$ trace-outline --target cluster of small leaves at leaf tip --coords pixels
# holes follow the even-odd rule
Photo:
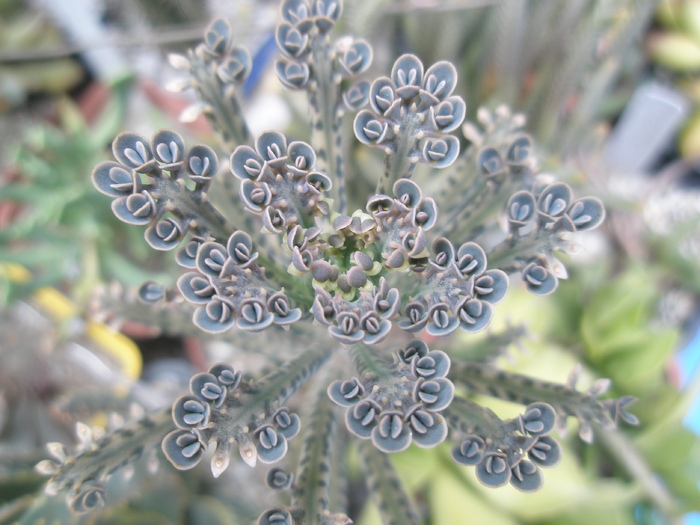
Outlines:
[[[444,441],[448,433],[447,420],[439,413],[449,405],[454,396],[454,386],[447,376],[450,365],[450,358],[443,351],[430,351],[423,341],[415,340],[399,353],[388,375],[376,375],[366,372],[361,379],[354,377],[348,380],[332,382],[328,388],[328,395],[339,406],[347,407],[345,420],[348,430],[354,435],[362,439],[370,439],[379,450],[389,453],[405,450],[413,442],[424,448],[434,447]]]
[[[44,490],[47,495],[54,495],[68,487],[67,501],[71,509],[77,513],[85,513],[105,505],[106,490],[105,483],[110,476],[147,454],[149,469],[154,473],[158,466],[155,451],[163,436],[173,425],[166,411],[144,415],[127,424],[114,413],[110,419],[109,434],[100,428],[92,428],[85,424],[78,422],[76,427],[79,444],[74,453],[70,454],[63,444],[56,442],[47,444],[47,448],[53,459],[42,460],[35,468],[38,472],[51,476]],[[142,415],[143,409],[139,407],[132,410],[134,416]]]
[[[565,435],[566,429],[563,423],[567,415],[572,415],[579,420],[579,437],[587,443],[593,443],[593,424],[599,425],[605,429],[615,428],[621,421],[631,425],[639,425],[639,420],[635,415],[628,411],[628,407],[637,400],[634,396],[626,395],[619,398],[599,399],[611,387],[611,380],[606,378],[596,379],[587,391],[580,391],[575,387],[582,371],[582,367],[579,363],[570,373],[566,386],[557,390],[564,391],[567,396],[561,396],[561,404],[553,403],[562,424],[558,430],[561,435]],[[574,402],[570,399],[574,397]]]
[[[156,250],[171,250],[178,246],[189,230],[204,234],[203,215],[210,215],[220,228],[226,225],[225,220],[216,213],[204,197],[218,166],[217,156],[210,147],[202,145],[196,146],[186,152],[182,137],[173,131],[164,130],[155,134],[151,141],[135,133],[126,132],[119,135],[113,142],[113,153],[118,162],[108,161],[100,163],[93,171],[92,180],[98,190],[113,199],[112,209],[117,218],[129,224],[147,227],[145,234],[146,241]],[[186,186],[188,179],[193,187]]]
[[[249,130],[241,112],[241,106],[237,94],[238,87],[246,81],[252,69],[252,59],[246,49],[233,45],[233,31],[228,21],[223,18],[217,18],[207,28],[203,42],[185,56],[173,54],[168,57],[172,66],[188,73],[188,77],[177,80],[169,86],[172,91],[180,91],[190,87],[195,89],[201,102],[185,110],[181,116],[181,120],[188,121],[193,120],[201,111],[205,116],[224,144],[232,147],[236,144],[249,140]]]
[[[301,427],[300,418],[285,407],[280,407],[267,417],[254,413],[247,409],[245,401],[240,395],[250,393],[250,386],[241,380],[241,374],[228,365],[219,364],[213,366],[208,372],[196,374],[190,381],[191,394],[177,398],[172,409],[172,418],[179,429],[170,433],[163,439],[162,448],[169,461],[177,468],[182,470],[191,469],[199,463],[208,443],[215,440],[216,449],[210,465],[216,478],[229,466],[232,441],[237,442],[241,456],[247,464],[254,466],[258,460],[263,463],[273,463],[279,461],[286,454],[288,447],[287,440],[297,435]]]
[[[545,401],[554,408],[558,417],[558,431],[561,436],[566,435],[566,418],[572,416],[579,421],[579,437],[589,443],[593,441],[593,424],[609,429],[622,422],[632,425],[638,425],[638,419],[628,411],[628,406],[636,400],[631,396],[623,396],[619,398],[599,399],[607,391],[611,384],[610,379],[597,379],[587,391],[576,390],[576,383],[581,373],[582,367],[578,366],[572,371],[566,384],[549,382],[510,372],[500,370],[489,364],[474,362],[461,362],[453,370],[453,379],[457,385],[464,387],[470,392],[498,398],[525,405],[541,401]]]
[[[420,161],[437,168],[447,167],[455,161],[459,153],[459,140],[449,133],[459,128],[466,114],[466,105],[462,98],[452,94],[457,84],[457,71],[451,63],[444,61],[438,62],[426,70],[418,56],[406,53],[394,63],[390,77],[380,77],[371,84],[369,95],[371,110],[363,110],[358,113],[354,122],[355,136],[364,144],[383,149],[387,155],[404,155],[414,162]],[[408,149],[403,146],[402,141],[408,142]]]
[[[490,410],[479,407],[485,420],[490,420],[491,424],[479,425],[475,417],[473,422],[460,421],[460,416],[453,415],[453,425],[459,438],[459,444],[452,449],[452,457],[457,463],[468,466],[474,466],[477,478],[483,484],[490,487],[498,487],[509,483],[520,491],[529,492],[538,490],[544,481],[539,467],[548,468],[555,466],[561,460],[561,450],[559,444],[550,434],[556,424],[556,413],[550,405],[538,402],[527,406],[525,413],[512,420],[502,421]],[[469,403],[464,399],[454,408],[455,412]]]
[[[291,90],[305,89],[311,91],[317,91],[323,83],[339,84],[343,80],[352,79],[367,69],[372,61],[372,48],[366,40],[347,38],[333,43],[330,51],[332,60],[331,78],[317,78],[320,72],[316,70],[319,64],[314,64],[314,49],[328,49],[327,37],[342,13],[342,1],[321,1],[287,0],[282,2],[281,11],[283,20],[277,24],[275,31],[275,40],[278,48],[283,57],[275,62],[277,76],[281,84]],[[367,103],[369,83],[365,81],[357,81],[342,92],[341,97],[344,111],[356,111]]]
[[[479,172],[488,182],[484,192],[496,200],[505,199],[507,237],[497,245],[488,247],[488,251],[495,259],[499,268],[509,273],[519,272],[524,283],[530,292],[537,295],[549,295],[557,288],[560,277],[565,277],[565,269],[554,255],[555,251],[567,251],[570,245],[567,241],[569,234],[595,229],[604,221],[605,212],[602,202],[594,197],[574,198],[572,188],[563,182],[551,182],[551,176],[539,174],[532,138],[521,130],[526,120],[520,115],[512,115],[506,107],[498,107],[493,113],[481,107],[477,116],[483,130],[470,123],[463,125],[464,135],[473,143],[467,152],[467,157],[472,158]],[[459,228],[463,223],[458,212],[449,217],[452,228]],[[478,204],[487,203],[488,199],[481,199]],[[462,214],[472,207],[467,205]]]
[[[517,235],[529,228],[527,235],[535,236],[541,231],[567,232],[584,231],[597,227],[604,219],[604,209],[600,200],[593,197],[586,197],[574,200],[571,188],[565,183],[553,183],[536,192],[520,191],[512,195],[507,204],[509,227],[512,235]],[[529,291],[538,295],[548,295],[556,289],[558,282],[556,275],[548,268],[546,255],[524,261],[520,270],[524,281]]]

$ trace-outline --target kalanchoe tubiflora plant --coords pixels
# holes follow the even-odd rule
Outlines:
[[[122,133],[113,142],[114,161],[101,162],[91,174],[96,188],[111,198],[114,214],[127,223],[145,227],[145,239],[156,250],[176,250],[175,260],[185,269],[173,290],[148,282],[140,290],[141,299],[157,308],[190,309],[192,322],[200,331],[243,342],[238,331],[254,333],[264,346],[266,334],[282,330],[306,343],[261,352],[270,357],[270,370],[257,380],[223,363],[191,378],[190,392],[173,402],[170,418],[151,417],[99,440],[72,459],[54,444],[64,462],[42,464],[43,472],[53,472],[50,491],[71,485],[71,506],[80,513],[108,501],[103,482],[118,466],[138,456],[155,436],[170,463],[183,470],[195,467],[213,442],[212,473],[218,478],[229,466],[235,444],[246,464],[278,463],[288,455],[297,459],[296,472],[277,466],[267,475],[270,487],[292,491],[290,504],[261,513],[260,524],[347,523],[342,468],[348,444],[345,432],[360,439],[359,452],[387,523],[416,523],[418,518],[383,453],[401,452],[413,444],[430,448],[450,439],[456,463],[475,466],[477,478],[488,487],[509,484],[523,491],[535,491],[544,481],[539,467],[554,467],[562,452],[550,432],[568,416],[579,418],[582,438],[591,438],[591,423],[611,425],[621,419],[634,424],[636,419],[624,409],[632,399],[598,401],[608,384],[599,381],[589,393],[500,371],[484,360],[469,361],[439,350],[439,339],[461,331],[471,334],[485,330],[507,290],[510,275],[518,274],[530,292],[543,295],[553,292],[566,271],[554,254],[570,247],[572,233],[597,227],[605,216],[601,202],[593,197],[574,198],[571,187],[539,173],[533,141],[522,130],[524,119],[503,109],[478,112],[481,129],[469,123],[461,129],[471,144],[460,156],[460,131],[466,112],[465,100],[454,94],[458,72],[448,61],[425,67],[416,55],[399,56],[389,76],[347,85],[346,81],[367,70],[373,56],[368,42],[329,37],[342,11],[341,1],[284,0],[275,38],[283,58],[276,63],[277,76],[286,88],[306,91],[311,109],[311,144],[272,130],[250,139],[235,89],[251,68],[247,52],[233,46],[231,30],[225,20],[215,20],[197,50],[172,61],[190,74],[186,83],[197,90],[213,128],[220,136],[228,164],[208,145],[186,146],[176,131],[158,131],[151,140],[135,133]],[[353,181],[343,164],[342,117],[352,111],[356,140],[384,151],[383,172],[376,173],[377,192],[366,196],[362,208],[348,213],[346,189]],[[474,392],[526,405],[523,414],[508,421],[464,396]],[[247,215],[234,215],[216,205],[217,194],[237,186],[240,205]],[[295,413],[285,405],[301,388],[309,400]],[[302,447],[299,454],[285,454],[294,446]]]

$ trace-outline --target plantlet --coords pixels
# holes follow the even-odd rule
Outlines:
[[[233,44],[230,26],[220,18],[211,24],[201,45],[171,62],[189,74],[187,84],[197,90],[208,118],[226,150],[228,166],[209,145],[186,146],[179,133],[163,129],[149,139],[135,133],[122,133],[113,142],[114,161],[100,163],[91,176],[97,189],[112,199],[112,211],[123,222],[144,227],[146,241],[156,250],[176,250],[175,260],[185,269],[173,290],[149,281],[138,292],[151,309],[182,320],[182,332],[192,327],[236,343],[270,359],[268,371],[256,379],[225,362],[191,377],[190,392],[174,401],[171,409],[144,418],[93,441],[73,456],[56,444],[50,449],[59,462],[45,461],[39,467],[51,476],[47,491],[70,490],[70,506],[83,513],[110,501],[104,483],[111,474],[158,443],[171,464],[182,470],[194,468],[214,442],[211,470],[217,478],[235,461],[235,447],[247,465],[283,463],[267,474],[270,487],[291,492],[286,504],[261,512],[259,524],[347,523],[342,466],[351,442],[359,442],[358,452],[386,523],[418,523],[418,515],[385,456],[415,445],[429,449],[449,440],[454,462],[474,467],[479,482],[491,487],[509,484],[525,492],[537,490],[544,480],[540,469],[556,466],[562,453],[551,432],[571,415],[579,420],[581,438],[592,440],[592,424],[613,426],[621,420],[634,424],[637,418],[625,410],[633,398],[599,400],[610,383],[601,379],[587,392],[575,390],[575,379],[562,386],[499,370],[492,363],[500,345],[487,355],[449,350],[470,344],[468,337],[445,339],[457,333],[473,334],[485,330],[514,275],[535,295],[552,294],[566,270],[554,254],[569,250],[572,233],[596,228],[605,218],[602,203],[594,197],[575,198],[570,187],[540,173],[533,140],[523,131],[524,118],[502,107],[494,111],[478,110],[479,125],[465,124],[466,104],[455,92],[458,70],[445,60],[426,67],[415,54],[397,58],[389,76],[355,81],[372,63],[371,45],[362,40],[330,38],[342,9],[341,1],[284,0],[275,38],[282,57],[274,67],[283,86],[308,93],[312,130],[310,144],[271,130],[251,138],[236,93],[252,67],[248,53]],[[376,173],[355,173],[343,160],[351,145],[342,132],[342,118],[353,113],[354,138],[383,154],[383,169]],[[479,393],[525,405],[519,416],[504,420],[469,396]],[[515,329],[491,337],[513,341],[521,333]],[[363,179],[373,179],[377,191],[363,195]],[[462,151],[461,129],[470,144]]]

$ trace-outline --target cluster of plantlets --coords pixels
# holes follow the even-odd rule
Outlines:
[[[487,486],[510,484],[523,491],[537,490],[544,480],[539,468],[556,465],[561,452],[550,431],[569,416],[579,418],[582,437],[591,438],[590,424],[636,423],[626,409],[631,397],[599,401],[609,383],[599,381],[588,393],[497,370],[488,359],[464,359],[429,347],[420,337],[444,338],[459,330],[472,334],[485,329],[506,293],[510,275],[518,275],[529,291],[542,296],[553,292],[566,271],[554,254],[567,251],[576,232],[596,228],[604,218],[603,204],[595,197],[574,198],[571,187],[540,173],[532,139],[522,131],[524,119],[503,108],[479,111],[479,125],[463,125],[467,105],[454,93],[458,73],[452,64],[439,61],[426,69],[417,55],[405,54],[394,63],[390,76],[349,84],[349,79],[369,69],[373,52],[367,42],[329,37],[342,11],[341,1],[284,0],[275,37],[283,57],[275,67],[283,86],[307,92],[311,110],[312,142],[290,141],[281,133],[268,131],[251,142],[235,91],[252,67],[248,54],[233,44],[230,26],[221,18],[210,25],[203,44],[172,62],[190,74],[186,83],[198,91],[205,111],[230,155],[227,168],[209,145],[186,147],[181,136],[170,130],[157,131],[151,140],[135,133],[122,133],[113,142],[114,161],[101,162],[91,174],[97,190],[112,198],[112,211],[123,222],[145,227],[145,240],[156,250],[177,250],[175,259],[185,270],[173,290],[149,281],[139,289],[140,298],[155,311],[187,312],[198,329],[238,341],[238,333],[254,333],[255,351],[286,330],[289,348],[261,350],[271,358],[269,371],[256,380],[223,362],[191,378],[190,393],[177,399],[168,413],[148,417],[96,440],[72,456],[57,444],[50,447],[60,462],[42,463],[42,470],[53,475],[47,487],[53,492],[69,486],[71,508],[82,513],[109,501],[103,483],[117,468],[141,456],[150,442],[159,441],[168,460],[178,469],[194,468],[210,443],[216,444],[210,467],[216,478],[230,465],[234,442],[246,464],[283,462],[299,431],[305,438],[296,463],[270,471],[269,486],[292,490],[290,503],[261,513],[259,524],[334,523],[348,521],[342,498],[330,497],[344,489],[343,475],[335,467],[345,459],[347,439],[329,439],[347,431],[365,441],[358,449],[387,523],[416,523],[418,518],[384,454],[453,441],[455,462],[475,466],[478,479]],[[348,191],[356,175],[344,167],[343,115],[356,111],[353,130],[358,141],[382,150],[384,171],[376,175],[376,192],[362,197]],[[476,392],[526,405],[524,414],[507,421],[465,396]],[[244,214],[230,212],[222,193],[237,187]],[[305,397],[298,415],[285,405],[301,389]],[[460,127],[471,144],[461,155]],[[339,424],[340,414],[334,403],[346,408],[344,425]],[[403,332],[420,338],[406,344]]]

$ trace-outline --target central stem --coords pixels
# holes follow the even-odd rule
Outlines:
[[[208,63],[200,59],[191,72],[198,92],[205,104],[203,112],[221,142],[227,151],[231,151],[241,144],[250,144],[251,136],[242,112],[235,89],[235,85],[224,83],[216,73],[218,64],[212,62]]]
[[[315,86],[309,93],[309,100],[311,111],[311,118],[312,140],[317,149],[319,169],[333,177],[334,183],[331,193],[337,200],[337,208],[340,213],[345,213],[347,206],[347,200],[343,166],[340,129],[343,122],[338,108],[340,96],[339,78],[333,69],[334,52],[329,44],[327,35],[318,35],[313,41],[311,47],[314,68]]]
[[[328,359],[332,352],[332,348],[323,347],[310,350],[280,366],[272,372],[260,379],[255,385],[256,389],[253,395],[254,397],[247,410],[252,414],[258,412],[261,408],[269,414],[279,407],[305,383]]]
[[[393,143],[393,150],[385,156],[384,164],[385,170],[383,176],[378,183],[377,188],[377,194],[388,194],[396,180],[403,178],[410,178],[414,170],[417,158],[412,155],[416,149],[417,143],[421,133],[420,126],[422,119],[420,115],[407,110],[404,114],[401,123],[395,131],[396,136]]]

